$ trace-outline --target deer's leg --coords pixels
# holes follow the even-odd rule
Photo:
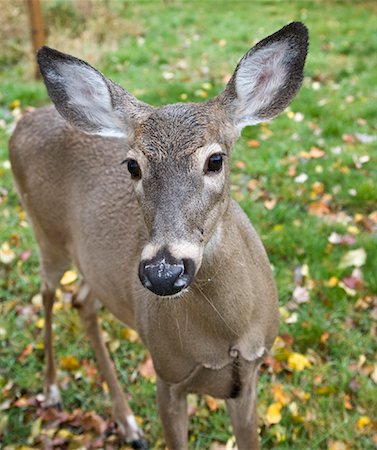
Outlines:
[[[45,281],[42,285],[42,298],[44,310],[44,336],[45,366],[44,393],[45,399],[42,405],[46,407],[56,406],[60,406],[61,400],[59,389],[56,382],[56,371],[53,345],[52,324],[52,311],[55,295],[55,290],[49,287]]]
[[[258,421],[256,408],[257,402],[257,378],[258,364],[256,364],[248,375],[246,379],[242,380],[241,392],[237,398],[225,400],[230,417],[233,429],[236,438],[237,448],[240,450],[259,450],[260,448],[258,430]]]
[[[107,350],[98,321],[95,302],[90,292],[88,285],[83,283],[80,288],[78,293],[74,300],[74,305],[77,309],[82,320],[94,351],[101,375],[108,385],[112,403],[113,415],[119,427],[122,437],[136,449],[147,449],[146,441],[143,438],[143,434],[137,423],[134,415],[129,405],[125,395],[118,381],[114,365]]]
[[[186,450],[188,447],[188,425],[187,404],[186,393],[178,391],[173,387],[166,384],[159,378],[157,378],[157,396],[159,411],[163,426],[166,444],[166,445],[169,450]]]

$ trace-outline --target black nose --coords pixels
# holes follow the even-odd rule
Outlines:
[[[165,255],[163,256],[159,256],[154,259],[146,261],[141,261],[139,268],[139,277],[142,284],[154,293],[160,296],[170,296],[178,293],[189,285],[193,278],[195,271],[195,263],[190,259],[177,260],[169,255]]]

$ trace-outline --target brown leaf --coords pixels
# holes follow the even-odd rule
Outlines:
[[[209,395],[205,395],[204,398],[206,403],[208,407],[211,411],[215,411],[218,409],[223,406],[223,402],[220,400],[216,399]]]
[[[147,355],[143,363],[140,363],[138,369],[140,374],[145,378],[153,382],[155,382],[156,378],[156,374],[154,368],[152,359],[150,353],[147,353]]]
[[[254,139],[251,139],[247,141],[247,145],[251,148],[258,148],[260,146],[260,142],[259,141]]]
[[[235,167],[238,169],[244,169],[246,167],[246,163],[245,162],[240,160],[236,160],[235,163]]]
[[[18,358],[18,361],[21,362],[32,352],[33,348],[33,344],[31,343],[29,343],[25,348],[21,354]]]
[[[315,159],[323,157],[325,154],[326,153],[322,150],[316,147],[312,147],[309,152],[310,159],[311,158]]]
[[[104,433],[107,427],[105,420],[93,411],[89,411],[91,412],[86,413],[84,417],[83,416],[82,424],[83,428],[87,431],[89,430],[93,430],[100,434]]]

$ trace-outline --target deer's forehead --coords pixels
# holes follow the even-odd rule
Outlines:
[[[198,149],[218,140],[218,132],[213,119],[205,107],[201,105],[195,105],[177,104],[175,105],[170,105],[157,109],[139,126],[136,139],[139,149],[148,157],[168,158],[179,159],[193,155]]]

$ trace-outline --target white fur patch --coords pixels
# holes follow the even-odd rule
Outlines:
[[[204,254],[206,257],[210,257],[216,249],[219,244],[221,240],[222,234],[222,224],[220,223],[216,228],[210,239],[206,245],[204,249]]]
[[[70,103],[74,109],[78,110],[82,116],[85,116],[90,125],[95,127],[94,133],[104,136],[113,137],[125,137],[122,121],[118,118],[113,108],[109,91],[105,82],[101,76],[89,67],[71,63],[60,63],[55,66],[55,70],[48,70],[46,74],[47,79],[52,83],[59,81],[64,87]]]
[[[52,384],[46,389],[45,398],[43,402],[43,406],[46,407],[55,406],[61,403],[61,397],[59,389],[57,385],[56,384]]]
[[[121,429],[122,434],[124,435],[127,441],[127,442],[131,442],[135,440],[141,439],[143,437],[143,433],[142,431],[139,427],[136,420],[135,416],[132,414],[126,416],[127,427],[126,431],[124,425],[119,422],[118,423]]]
[[[275,95],[277,95],[279,89],[284,85],[287,74],[287,69],[286,64],[282,62],[287,58],[288,42],[276,42],[257,51],[242,61],[241,65],[237,71],[235,83],[238,97],[240,100],[237,125],[240,130],[247,125],[253,125],[262,121],[256,115],[257,111],[271,104]],[[295,54],[294,50],[290,49],[288,50],[294,53],[289,56],[294,59]]]

